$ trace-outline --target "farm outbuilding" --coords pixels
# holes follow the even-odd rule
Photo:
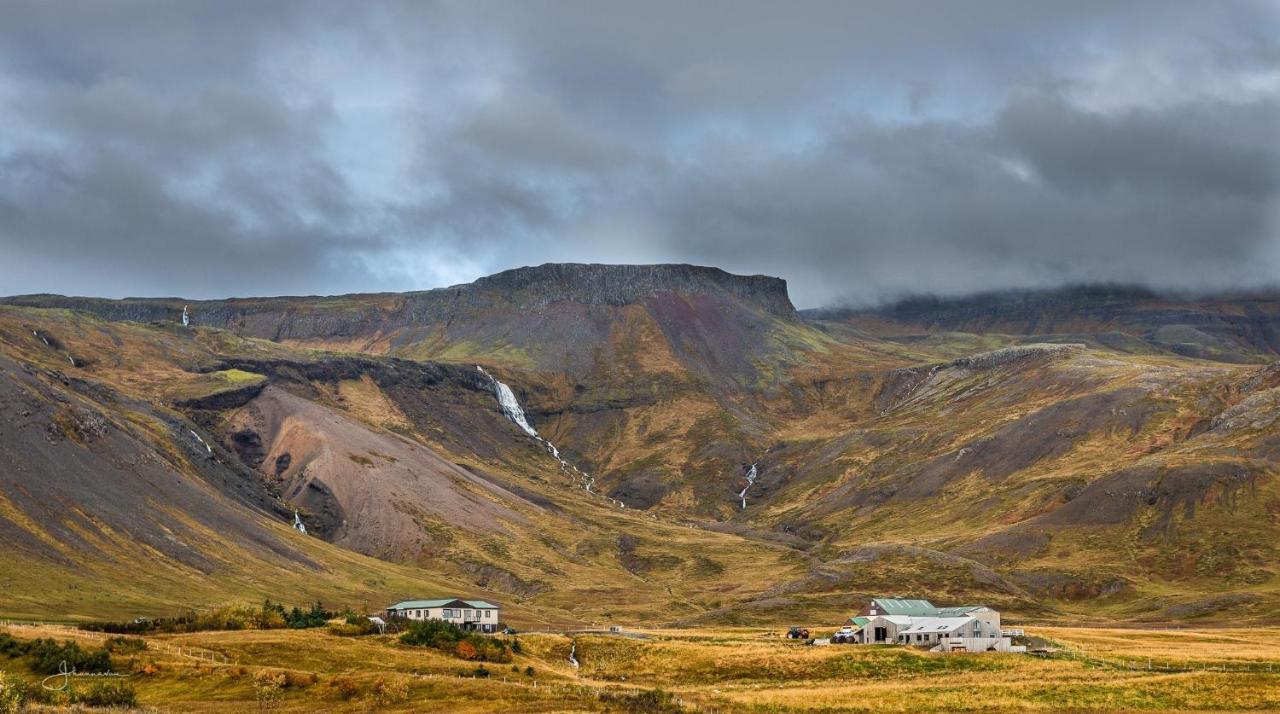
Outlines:
[[[900,598],[875,598],[868,602],[858,614],[846,620],[846,626],[854,630],[848,641],[864,644],[898,644],[916,646],[929,646],[940,651],[1010,651],[1009,638],[1002,636],[1000,613],[984,605],[969,605],[940,607],[927,600]]]

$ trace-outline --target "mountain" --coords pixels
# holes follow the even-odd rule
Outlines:
[[[241,525],[205,529],[206,543],[306,543],[367,563],[492,592],[552,618],[593,620],[626,617],[666,622],[759,622],[839,616],[858,597],[882,592],[990,602],[1027,616],[1139,620],[1280,618],[1280,484],[1280,370],[1273,364],[1277,301],[1264,295],[1177,299],[1132,289],[1092,288],[904,303],[871,310],[795,311],[781,280],[690,266],[548,265],[503,272],[466,285],[420,293],[202,301],[24,296],[1,301],[0,339],[3,373],[69,435],[88,429],[58,414],[60,393],[135,431],[145,424],[148,449],[170,456],[164,490],[138,465],[143,458],[113,440],[90,448],[120,473],[93,492],[51,456],[10,475],[4,493],[50,492],[6,502],[0,533],[24,545],[26,567],[52,567],[93,528],[168,547],[168,521],[159,517],[132,524],[93,509],[160,502],[175,519],[234,510]],[[0,426],[0,444],[29,460],[39,430]],[[72,529],[39,505],[57,502],[95,514]],[[313,587],[349,597],[359,589],[336,571]],[[189,567],[183,551],[150,546],[165,570]],[[255,557],[304,566],[296,547]],[[287,528],[296,508],[311,532],[306,538]],[[233,577],[219,592],[246,591]],[[300,551],[324,569],[328,558]],[[210,445],[202,461],[196,433]],[[194,326],[179,324],[186,305]]]
[[[1076,286],[1057,289],[992,292],[952,299],[917,297],[869,309],[824,309],[805,312],[809,319],[845,324],[873,334],[900,340],[922,339],[935,334],[953,332],[986,335],[1005,335],[1085,342],[1121,352],[1167,354],[1228,362],[1261,363],[1280,357],[1280,294],[1269,292],[1201,297],[1185,297],[1157,293],[1148,289],[1122,286]]]

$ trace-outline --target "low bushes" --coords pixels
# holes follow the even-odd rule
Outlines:
[[[137,699],[134,687],[126,681],[104,681],[95,683],[82,694],[78,696],[78,702],[95,707],[136,707]]]
[[[381,632],[379,627],[367,617],[356,613],[349,613],[343,622],[329,624],[328,629],[331,634],[343,636],[358,636],[376,634]]]
[[[618,705],[625,711],[634,714],[678,714],[685,711],[673,694],[660,689],[655,689],[631,693],[616,693],[608,692],[601,695],[601,700],[609,703]]]
[[[448,653],[465,660],[506,663],[512,661],[512,652],[505,642],[464,631],[455,624],[439,620],[425,620],[409,622],[399,640],[405,645],[429,647]]]
[[[39,674],[49,675],[67,671],[86,673],[108,672],[111,668],[110,655],[106,649],[95,651],[86,650],[77,643],[69,640],[61,643],[49,638],[44,638],[27,641],[17,640],[7,633],[0,633],[0,653],[10,658],[26,657],[32,671]]]
[[[120,634],[169,633],[180,633],[221,630],[267,629],[291,628],[299,629],[325,626],[335,614],[327,610],[317,601],[308,610],[295,606],[287,610],[285,605],[268,599],[259,607],[243,605],[223,607],[207,612],[188,611],[173,617],[149,619],[140,618],[131,621],[88,623],[80,626],[85,630]]]
[[[25,683],[17,677],[0,670],[0,714],[15,714],[23,709],[27,699],[27,688]]]

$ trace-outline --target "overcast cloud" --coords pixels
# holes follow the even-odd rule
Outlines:
[[[692,262],[787,278],[798,306],[875,301],[905,294],[1106,281],[1191,290],[1273,286],[1280,272],[1280,9],[1275,2],[710,2],[170,2],[11,2],[0,3],[0,293],[226,296],[424,289],[466,281],[505,268],[548,262]]]

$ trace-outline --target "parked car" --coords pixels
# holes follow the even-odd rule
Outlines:
[[[851,626],[846,625],[834,634],[830,639],[832,643],[839,644],[852,643],[856,642],[855,636],[857,631]]]

